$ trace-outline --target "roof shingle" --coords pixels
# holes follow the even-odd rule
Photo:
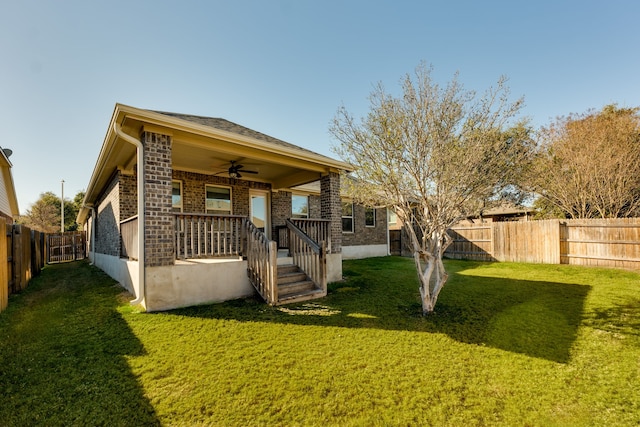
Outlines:
[[[282,146],[293,150],[297,150],[318,156],[329,158],[328,157],[304,148],[281,140],[229,121],[225,119],[184,114],[149,110],[161,114],[209,127],[228,132],[252,138],[258,140]]]

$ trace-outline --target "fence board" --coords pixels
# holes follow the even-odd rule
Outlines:
[[[493,223],[493,237],[494,244],[493,257],[499,261],[560,264],[559,229],[559,220],[548,220],[546,221],[516,222],[499,222]]]
[[[474,223],[465,223],[451,229],[450,232],[453,242],[447,250],[446,255],[451,258],[458,259],[465,259],[483,261],[491,261],[495,260],[493,257],[494,250],[493,246],[494,240],[492,237],[492,222]]]
[[[36,231],[32,231],[26,226],[15,224],[7,224],[4,233],[0,233],[0,312],[8,306],[8,295],[25,289],[32,278],[39,274],[44,264],[44,251],[45,235]]]
[[[0,233],[0,312],[4,310],[8,306],[9,287],[10,285],[9,280],[9,276],[11,264],[8,254],[8,241],[7,230],[5,227],[5,232]]]
[[[640,218],[625,219],[585,220],[557,220],[471,224],[465,223],[454,227],[449,231],[454,241],[445,255],[454,259],[490,260],[537,263],[590,265],[595,266],[640,269]]]
[[[595,220],[565,220],[566,230],[563,236],[563,263],[581,265],[627,268],[640,268],[640,218],[627,218],[623,219]]]

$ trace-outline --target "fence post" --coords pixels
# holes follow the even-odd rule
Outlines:
[[[12,225],[12,261],[13,265],[12,269],[13,273],[13,286],[12,293],[18,292],[21,288],[22,290],[21,275],[22,268],[21,261],[21,251],[20,226],[18,225]]]
[[[554,220],[554,226],[552,227],[553,233],[550,233],[552,238],[554,239],[553,242],[550,242],[551,248],[553,248],[553,252],[552,257],[549,261],[550,264],[561,264],[561,243],[562,245],[561,238],[562,234],[561,230],[562,224],[559,219]]]
[[[4,227],[3,233],[0,233],[0,312],[4,310],[8,306],[9,285],[8,262],[9,264],[8,254],[7,231],[7,227]]]

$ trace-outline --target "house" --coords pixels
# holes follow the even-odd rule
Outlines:
[[[15,219],[19,216],[18,202],[11,170],[12,166],[9,158],[13,152],[9,149],[0,147],[0,217],[8,224],[13,224]]]
[[[349,165],[222,119],[153,111],[117,104],[114,111],[77,220],[87,231],[90,260],[135,295],[134,303],[143,305],[148,312],[239,298],[258,292],[267,303],[275,305],[326,296],[327,282],[342,280],[342,258],[388,254],[385,210],[372,210],[341,200],[340,176],[349,170]]]

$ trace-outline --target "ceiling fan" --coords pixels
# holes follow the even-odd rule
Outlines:
[[[240,164],[236,164],[236,161],[231,160],[233,161],[230,161],[230,167],[228,168],[228,172],[229,178],[237,179],[242,178],[242,176],[240,172],[244,173],[253,174],[257,174],[258,172],[256,171],[243,169],[244,165]],[[220,173],[222,172],[217,172],[216,175]]]

